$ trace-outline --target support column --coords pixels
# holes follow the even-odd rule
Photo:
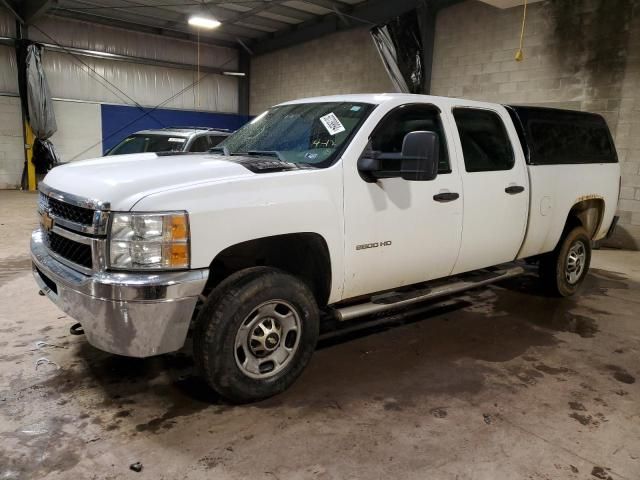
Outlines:
[[[238,106],[238,113],[241,115],[249,116],[250,112],[250,73],[251,55],[243,49],[239,49],[239,60],[238,71],[245,73],[245,77],[239,77],[238,93],[239,97]]]
[[[33,150],[34,136],[28,121],[27,80],[26,82],[26,50],[27,26],[16,19],[16,33],[17,38],[15,43],[17,64],[18,68],[18,82],[23,124],[23,133],[25,157],[25,166],[23,170],[22,181],[22,188],[31,191],[37,190],[37,184],[35,167],[32,161],[33,155]]]
[[[434,48],[436,21],[436,9],[431,2],[423,2],[418,8],[418,16],[421,35],[421,41],[423,49],[422,61],[423,63],[423,87],[422,94],[431,94],[431,86]]]

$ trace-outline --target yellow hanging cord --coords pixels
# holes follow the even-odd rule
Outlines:
[[[523,48],[525,28],[526,21],[527,7],[527,0],[524,0],[524,4],[522,24],[519,48],[515,56],[515,60],[519,62],[524,59]]]

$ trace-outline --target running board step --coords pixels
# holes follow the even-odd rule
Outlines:
[[[470,272],[452,277],[421,284],[417,287],[384,293],[372,296],[368,302],[336,308],[335,313],[339,321],[346,321],[368,315],[402,307],[479,287],[520,275],[526,271],[522,266],[514,265],[504,265],[498,267]]]

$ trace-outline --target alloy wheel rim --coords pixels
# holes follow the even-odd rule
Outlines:
[[[565,267],[565,276],[567,281],[572,285],[577,283],[580,279],[584,271],[586,260],[586,247],[582,241],[578,241],[570,247],[567,257]]]
[[[285,368],[292,360],[299,346],[301,329],[300,315],[290,303],[282,300],[270,300],[254,308],[251,312],[243,321],[236,334],[234,354],[237,366],[246,376],[256,379],[265,379],[277,374]]]

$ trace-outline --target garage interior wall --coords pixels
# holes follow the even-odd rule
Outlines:
[[[24,160],[22,121],[20,102],[18,96],[18,87],[17,83],[15,50],[7,46],[0,46],[0,189],[14,188],[19,184]],[[0,37],[15,37],[15,23],[6,10],[0,8]]]
[[[336,94],[384,92],[394,91],[370,36],[367,28],[340,32],[295,46],[251,58],[250,96],[250,111],[252,115],[257,115],[272,105],[297,98]]]
[[[583,0],[579,1],[554,1],[531,4],[528,8],[523,62],[515,62],[514,57],[518,47],[522,18],[522,6],[501,10],[476,1],[466,1],[440,11],[437,18],[432,83],[432,94],[497,102],[539,105],[597,112],[605,117],[615,138],[622,170],[622,186],[619,204],[620,226],[608,245],[637,249],[640,245],[640,2],[633,0]]]
[[[103,155],[103,143],[112,145],[135,129],[179,125],[184,112],[197,112],[205,127],[236,128],[240,124],[238,112],[238,81],[236,77],[202,73],[199,87],[191,87],[197,78],[197,71],[73,55],[68,53],[49,50],[45,49],[42,55],[44,68],[54,101],[54,108],[59,130],[52,138],[62,161],[74,161]],[[52,17],[44,17],[28,28],[28,39],[38,42],[156,60],[196,65],[198,59],[197,46],[192,42],[83,22]],[[24,161],[21,115],[17,83],[17,71],[14,48],[0,45],[0,150],[0,188],[19,188]],[[238,70],[238,55],[235,49],[200,44],[200,59],[201,66]],[[143,117],[134,125],[111,134],[112,138],[104,138],[103,120],[114,110],[103,111],[106,105],[118,105],[129,106],[137,117]],[[7,10],[0,8],[0,36],[15,38],[15,20]],[[146,114],[138,106],[153,108],[161,105],[163,115]],[[176,111],[176,122],[171,121],[171,111]]]

